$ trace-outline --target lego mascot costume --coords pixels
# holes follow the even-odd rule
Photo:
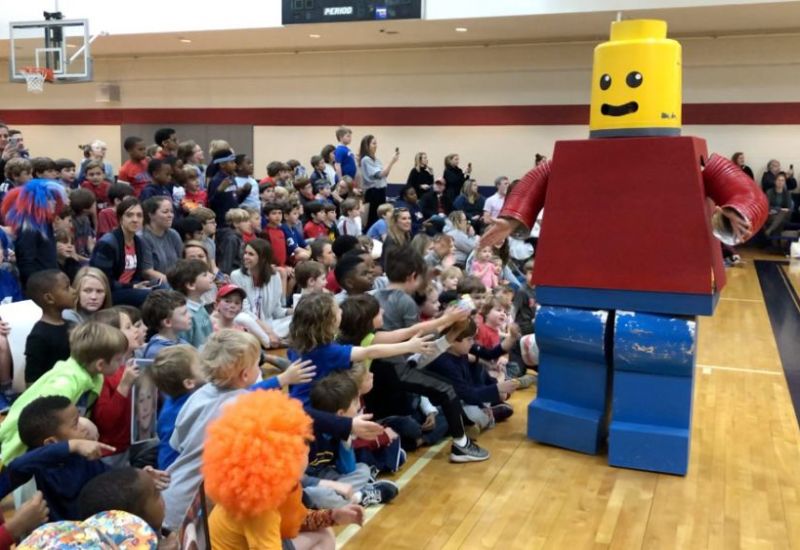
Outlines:
[[[720,243],[734,244],[748,239],[764,224],[768,211],[765,195],[739,167],[717,155],[708,155],[704,139],[681,136],[681,49],[679,43],[666,37],[667,23],[651,19],[612,22],[610,40],[594,49],[589,140],[557,141],[552,159],[527,173],[508,195],[498,221],[481,242],[494,246],[514,231],[527,233],[542,208],[546,206],[533,277],[541,307],[535,318],[535,332],[540,354],[539,394],[529,407],[528,436],[537,441],[594,455],[608,442],[608,461],[613,466],[684,475],[688,469],[696,340],[696,315],[711,315],[725,282]]]

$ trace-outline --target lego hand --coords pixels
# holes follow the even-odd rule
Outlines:
[[[354,504],[349,504],[342,507],[338,508],[332,510],[332,517],[336,525],[358,524],[359,526],[363,524],[364,510],[360,505]]]
[[[105,452],[112,454],[116,451],[115,447],[97,441],[78,439],[69,440],[68,445],[70,453],[78,454],[89,460],[95,460],[101,458]]]
[[[169,473],[165,471],[158,470],[150,466],[145,466],[142,470],[152,478],[155,484],[157,489],[160,491],[167,489],[170,485],[171,477]]]
[[[18,509],[12,517],[8,519],[5,525],[7,530],[14,540],[18,540],[48,520],[49,510],[41,492],[37,491],[33,496]]]
[[[733,208],[724,207],[718,209],[719,214],[725,218],[730,226],[732,232],[737,243],[742,242],[750,237],[751,227],[750,222],[745,219]]]
[[[499,247],[506,239],[510,235],[515,231],[517,222],[513,220],[502,218],[497,218],[485,233],[481,236],[481,246],[486,246]]]
[[[314,379],[316,372],[316,366],[312,364],[310,360],[304,361],[295,361],[282,373],[277,377],[282,388],[287,386],[308,383]]]

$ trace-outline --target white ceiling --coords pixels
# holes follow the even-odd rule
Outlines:
[[[501,17],[473,19],[426,20],[305,25],[276,28],[108,36],[99,37],[92,45],[93,57],[194,54],[237,52],[322,51],[469,45],[476,44],[533,43],[589,41],[596,42],[607,38],[609,24],[617,15],[611,12]],[[781,33],[800,34],[800,2],[781,2],[777,3],[628,11],[623,13],[624,19],[645,18],[665,19],[669,25],[669,36],[677,38],[701,36],[752,35]],[[0,57],[8,57],[8,40],[0,41]],[[455,32],[455,27],[467,27],[469,32]],[[180,38],[192,40],[189,44],[181,42]],[[318,34],[320,38],[310,38],[309,34]]]

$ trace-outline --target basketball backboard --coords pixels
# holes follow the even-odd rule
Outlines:
[[[48,20],[50,21],[10,22],[10,61],[9,66],[10,80],[16,82],[25,82],[23,69],[27,67],[46,68],[52,70],[55,81],[92,81],[92,65],[88,24],[88,20]]]

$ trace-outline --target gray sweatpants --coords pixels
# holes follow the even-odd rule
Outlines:
[[[323,509],[329,509],[343,507],[351,502],[332,489],[318,486],[306,487],[303,489],[305,494],[311,502],[314,508]],[[354,493],[365,487],[371,480],[370,470],[369,466],[363,463],[357,463],[356,468],[352,473],[335,477],[328,477],[328,479],[351,485]]]

